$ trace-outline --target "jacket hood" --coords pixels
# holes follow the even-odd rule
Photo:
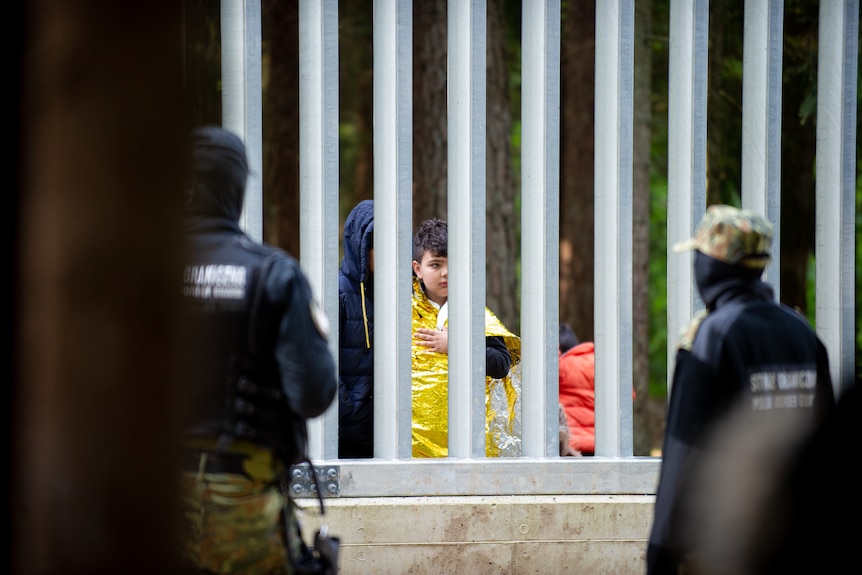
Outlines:
[[[365,283],[370,289],[370,265],[369,253],[372,247],[374,208],[373,200],[363,200],[354,207],[345,220],[343,236],[343,257],[341,265],[341,273],[352,281]]]
[[[225,218],[238,222],[241,216],[249,171],[245,147],[241,139],[235,134],[217,126],[206,126],[193,130],[191,137],[191,183],[188,195],[186,209],[189,214]]]

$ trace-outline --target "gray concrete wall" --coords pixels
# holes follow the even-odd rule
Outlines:
[[[654,495],[586,495],[336,498],[327,499],[325,516],[321,517],[315,499],[302,499],[300,517],[307,541],[322,523],[327,523],[330,534],[341,537],[340,574],[461,574],[465,575],[534,574],[644,574],[645,554],[654,501]]]

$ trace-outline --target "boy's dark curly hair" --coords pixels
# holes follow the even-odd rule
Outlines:
[[[424,221],[420,224],[419,228],[414,237],[413,248],[413,259],[420,263],[424,254],[428,252],[437,257],[448,257],[448,229],[447,222],[436,218],[432,218]]]

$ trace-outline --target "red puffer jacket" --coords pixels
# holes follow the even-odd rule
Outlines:
[[[593,454],[595,446],[594,403],[594,342],[584,342],[570,349],[559,357],[559,399],[564,408],[570,432],[570,444],[573,449],[583,454]]]

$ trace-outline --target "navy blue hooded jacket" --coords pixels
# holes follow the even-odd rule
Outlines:
[[[339,458],[373,457],[373,395],[374,387],[373,364],[373,280],[370,268],[370,252],[372,248],[374,206],[372,200],[363,200],[356,205],[345,220],[343,238],[343,256],[339,273]]]

